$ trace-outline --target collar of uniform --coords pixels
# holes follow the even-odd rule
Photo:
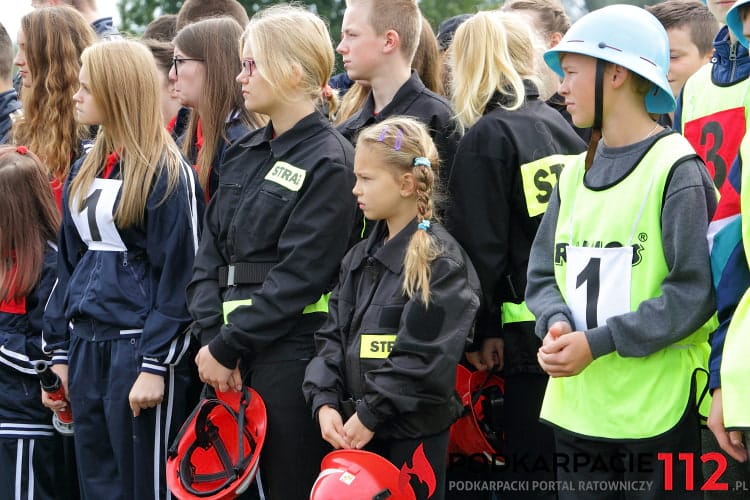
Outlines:
[[[387,225],[386,221],[379,221],[375,229],[368,238],[366,245],[366,250],[363,256],[370,256],[380,262],[394,274],[399,274],[402,270],[406,249],[412,236],[417,229],[417,219],[415,218],[394,237],[384,244],[381,243],[385,237],[387,230]]]
[[[402,85],[396,93],[391,101],[378,113],[378,117],[382,116],[384,119],[388,117],[403,114],[408,110],[412,103],[426,88],[416,71],[412,70],[410,78]],[[355,119],[353,124],[355,128],[359,128],[364,127],[373,116],[375,107],[373,95],[371,91],[362,109]]]
[[[506,106],[509,104],[507,96],[503,95],[496,91],[491,98],[487,105],[485,113],[493,110],[501,106]],[[534,100],[539,98],[539,91],[536,85],[531,80],[523,80],[525,95],[525,101]]]
[[[238,121],[240,121],[242,113],[243,112],[239,109],[234,109],[229,112],[226,118],[225,123],[225,124],[229,124]]]
[[[327,120],[317,109],[296,123],[292,128],[276,138],[272,137],[274,133],[271,121],[264,129],[259,129],[257,133],[251,135],[248,140],[241,144],[242,147],[253,148],[268,143],[275,157],[281,157],[298,144],[308,138],[320,132],[322,127],[329,127],[330,123]]]

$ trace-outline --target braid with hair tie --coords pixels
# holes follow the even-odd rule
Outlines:
[[[431,163],[426,157],[416,157],[413,161],[413,167],[418,171],[417,190],[417,206],[420,222],[424,220],[428,221],[432,218],[433,204],[431,195],[434,181],[433,171],[431,169]]]

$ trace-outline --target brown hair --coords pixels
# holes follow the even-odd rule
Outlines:
[[[365,4],[369,7],[368,22],[379,36],[390,30],[395,31],[399,36],[401,52],[405,56],[407,61],[411,62],[419,44],[420,32],[420,22],[421,16],[419,7],[415,0],[346,0],[347,5],[360,4]]]
[[[4,80],[9,82],[12,78],[14,53],[13,44],[11,39],[2,23],[0,23],[0,80]]]
[[[96,9],[96,0],[60,0],[60,2],[71,6],[79,10],[83,7],[87,7],[91,9]],[[47,5],[52,5],[48,3]]]
[[[36,285],[40,278],[44,260],[45,249],[48,241],[55,241],[60,223],[60,215],[54,199],[44,167],[37,156],[24,148],[13,146],[0,146],[0,302],[26,297]]]
[[[150,39],[165,42],[171,42],[175,36],[177,31],[176,25],[177,19],[177,14],[165,14],[153,19],[147,26],[141,38],[144,40]]]
[[[79,142],[90,134],[89,127],[77,123],[71,96],[77,91],[81,52],[96,41],[96,34],[79,12],[70,7],[60,6],[34,10],[22,18],[21,25],[25,38],[26,61],[32,80],[31,87],[22,91],[23,115],[14,123],[13,138],[15,143],[24,144],[37,153],[47,167],[48,173],[61,181],[67,176],[71,162],[79,153]]]
[[[377,155],[385,167],[390,169],[397,176],[406,173],[414,174],[416,188],[417,220],[421,223],[435,218],[435,209],[434,204],[439,161],[436,147],[425,125],[413,118],[402,116],[395,116],[364,129],[359,134],[357,140],[357,154],[363,154],[362,147],[369,148],[364,151]],[[407,247],[404,260],[404,293],[411,298],[418,295],[426,306],[429,302],[431,269],[430,264],[442,252],[428,230],[418,229],[412,236]],[[425,166],[424,159],[430,164]]]
[[[713,52],[713,40],[719,29],[719,24],[706,5],[698,1],[668,0],[658,4],[647,6],[646,10],[656,17],[666,30],[688,27],[692,42],[697,46],[700,56],[704,56]]]
[[[235,20],[244,29],[249,21],[248,15],[243,5],[236,0],[186,0],[178,12],[176,22],[176,27],[178,31],[190,24],[209,18],[226,16]]]
[[[238,110],[242,120],[248,127],[257,128],[263,125],[263,120],[257,115],[246,110],[241,93],[241,86],[234,78],[242,70],[238,48],[238,41],[242,34],[242,28],[234,19],[227,17],[206,19],[188,25],[180,30],[174,40],[174,45],[188,57],[202,59],[205,69],[203,106],[191,110],[186,133],[182,146],[183,153],[189,157],[194,140],[197,135],[198,119],[201,121],[204,140],[196,161],[201,186],[206,191],[211,168],[219,165],[211,165],[221,140],[227,140],[225,126],[228,115]]]
[[[412,61],[411,67],[419,74],[420,78],[426,87],[433,92],[442,95],[444,94],[443,84],[441,76],[440,59],[440,54],[436,37],[434,32],[428,20],[423,16],[421,16],[421,31],[418,46]]]
[[[536,13],[540,23],[544,35],[550,35],[554,33],[559,33],[564,35],[570,27],[571,23],[561,3],[557,0],[508,0],[500,9],[504,11],[532,11]]]
[[[173,64],[174,46],[170,41],[165,42],[154,39],[142,39],[139,41],[150,50],[153,56],[159,70],[167,77]]]

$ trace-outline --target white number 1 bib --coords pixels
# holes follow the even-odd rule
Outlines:
[[[566,291],[567,303],[573,316],[575,330],[588,330],[603,324],[610,317],[630,312],[630,297],[633,250],[632,246],[605,248],[576,247],[569,244],[566,251],[567,260],[566,283]]]
[[[105,179],[95,178],[90,187],[84,202],[83,210],[78,211],[79,201],[77,197],[72,199],[70,208],[73,220],[81,238],[87,245],[89,249],[97,251],[126,251],[127,249],[120,236],[114,221],[114,206],[123,181],[117,179]]]

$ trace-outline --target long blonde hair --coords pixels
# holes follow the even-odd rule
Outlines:
[[[88,71],[91,94],[103,117],[95,144],[84,160],[80,170],[71,183],[69,199],[79,199],[78,212],[84,208],[85,196],[98,173],[102,171],[109,153],[122,150],[120,162],[123,185],[121,198],[115,213],[115,221],[121,229],[142,223],[150,189],[161,174],[161,169],[167,169],[167,187],[165,197],[172,192],[177,184],[182,156],[164,126],[161,118],[158,70],[151,54],[146,47],[135,41],[117,40],[94,45],[84,51],[81,61]]]
[[[240,41],[241,53],[247,43],[252,47],[256,70],[274,88],[282,100],[289,101],[291,90],[301,90],[314,101],[325,100],[328,106],[328,112],[332,117],[338,109],[338,97],[336,93],[328,90],[328,82],[334,67],[334,50],[326,23],[317,15],[301,7],[285,4],[279,4],[261,10],[252,17]]]
[[[406,173],[414,174],[416,185],[417,218],[420,225],[435,219],[436,181],[438,177],[439,160],[437,150],[427,128],[417,120],[403,116],[395,116],[364,129],[358,134],[357,149],[366,147],[368,153],[374,154],[397,176]],[[403,290],[406,295],[412,298],[418,295],[425,305],[429,304],[431,271],[430,264],[440,254],[441,250],[428,230],[418,229],[412,236],[407,247],[404,262],[404,277]],[[430,166],[423,164],[425,158]]]
[[[462,128],[469,128],[482,117],[496,92],[503,97],[502,107],[510,111],[518,109],[524,103],[525,95],[523,79],[515,65],[521,62],[518,57],[519,53],[525,53],[527,60],[535,58],[530,35],[527,39],[527,53],[522,46],[513,46],[522,40],[523,36],[515,36],[519,31],[515,31],[512,37],[509,32],[512,27],[511,23],[503,23],[500,12],[478,12],[459,26],[454,37],[449,56],[452,79],[452,99],[458,122]]]
[[[24,111],[13,126],[13,142],[26,146],[36,153],[47,167],[48,174],[62,182],[67,176],[72,160],[80,154],[78,143],[89,135],[89,127],[77,123],[71,98],[78,85],[79,61],[82,51],[96,41],[96,34],[79,12],[67,5],[33,10],[21,19],[21,29],[25,38],[26,62],[31,75],[31,87],[22,89],[21,96]]]

